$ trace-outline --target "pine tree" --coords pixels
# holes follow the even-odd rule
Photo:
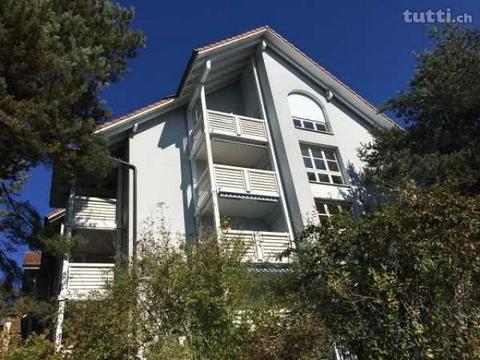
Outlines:
[[[12,277],[16,272],[15,265],[5,253],[20,242],[34,241],[33,235],[39,228],[40,217],[28,203],[18,201],[15,195],[19,193],[30,169],[40,164],[58,166],[66,177],[74,176],[77,171],[92,176],[103,176],[109,168],[108,151],[101,138],[92,134],[96,125],[108,119],[110,113],[101,101],[99,96],[106,86],[121,79],[127,68],[127,60],[135,56],[144,43],[142,32],[129,28],[134,15],[133,9],[127,9],[108,0],[2,0],[0,4],[0,179],[2,186],[0,192],[0,234],[4,239],[0,254],[0,266]]]
[[[397,117],[405,121],[407,125],[404,131],[397,128],[380,132],[376,134],[374,143],[363,149],[362,154],[368,165],[366,174],[369,181],[391,189],[409,183],[424,187],[434,184],[451,184],[463,193],[480,194],[480,104],[478,100],[480,96],[480,29],[461,29],[452,25],[439,30],[432,29],[431,34],[435,41],[433,49],[426,51],[418,56],[416,69],[407,91],[400,93],[388,101],[382,109],[393,111]]]

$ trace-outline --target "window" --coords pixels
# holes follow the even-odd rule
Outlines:
[[[341,185],[345,183],[341,171],[336,151],[334,149],[307,145],[302,144],[301,147],[302,156],[304,164],[307,169],[307,175],[310,182],[317,183],[325,183]]]
[[[302,119],[294,116],[293,120],[294,126],[299,129],[303,129],[313,131],[328,133],[327,127],[325,122],[320,122],[307,119]]]
[[[288,96],[288,101],[293,121],[295,128],[319,132],[330,133],[324,112],[320,105],[309,97],[301,94],[293,93]]]
[[[344,212],[351,212],[351,204],[343,202],[326,201],[326,200],[315,198],[315,204],[321,225],[322,226],[331,226],[331,218],[335,215]]]

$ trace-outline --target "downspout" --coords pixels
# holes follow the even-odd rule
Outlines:
[[[132,235],[133,239],[132,250],[132,265],[135,265],[137,252],[137,170],[136,166],[123,160],[109,156],[112,160],[128,168],[128,169],[132,170],[133,174],[133,192],[132,196],[133,198],[132,203],[133,201],[132,208]]]

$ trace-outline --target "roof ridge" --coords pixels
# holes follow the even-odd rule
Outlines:
[[[198,47],[193,50],[196,52],[201,52],[224,44],[250,35],[256,33],[263,31],[268,31],[272,29],[267,25],[264,25],[250,30],[239,33],[236,34],[227,38],[210,43],[203,46]]]

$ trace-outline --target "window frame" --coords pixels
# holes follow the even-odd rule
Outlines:
[[[292,116],[292,120],[293,124],[296,129],[310,131],[318,133],[333,135],[326,120],[324,121],[315,120],[304,118],[297,116]],[[313,127],[314,128],[309,128],[305,126],[305,122],[310,123],[312,123]],[[317,125],[321,125],[325,127],[325,131],[317,129]],[[300,122],[301,126],[297,126],[296,122]]]
[[[337,148],[319,145],[300,143],[301,155],[304,166],[307,173],[307,177],[310,183],[340,186],[348,186],[339,154]],[[314,156],[314,150],[319,151],[323,157]],[[327,156],[328,151],[335,156],[332,158]],[[318,168],[317,165],[323,163],[324,169]],[[330,165],[333,169],[332,163],[334,163],[337,170],[331,170]],[[304,155],[304,149],[307,150],[308,154]],[[307,167],[307,163],[310,163],[311,167]],[[340,182],[333,180],[340,178]],[[329,181],[320,180],[327,178]],[[310,176],[313,175],[314,179]]]
[[[321,226],[331,226],[331,219],[335,214],[342,213],[345,211],[352,211],[353,207],[352,203],[345,201],[339,200],[327,199],[315,197],[314,199],[316,214]],[[338,212],[332,212],[329,206],[336,206]],[[323,205],[324,212],[319,212],[319,203]],[[326,224],[322,223],[322,218],[326,219]]]

